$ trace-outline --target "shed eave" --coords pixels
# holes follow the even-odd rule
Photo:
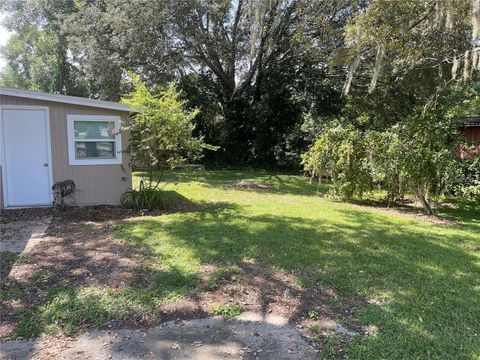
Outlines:
[[[462,117],[458,119],[459,126],[464,127],[476,127],[480,126],[480,115],[471,115],[473,116]]]
[[[0,95],[18,97],[31,99],[48,101],[69,104],[84,106],[130,112],[135,112],[135,110],[128,106],[120,103],[99,100],[65,95],[36,92],[34,91],[0,87]]]

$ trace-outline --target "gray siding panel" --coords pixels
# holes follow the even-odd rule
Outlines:
[[[2,170],[2,166],[0,166],[0,209],[2,209],[4,207],[3,202],[3,179]]]
[[[129,158],[125,152],[122,156],[122,165],[69,165],[68,156],[67,114],[88,115],[116,115],[121,116],[123,122],[127,122],[129,116],[127,112],[52,102],[1,95],[0,100],[0,105],[17,105],[48,106],[50,123],[53,182],[70,179],[74,181],[77,187],[75,198],[78,205],[110,204],[119,205],[121,195],[131,184],[131,170],[129,166]],[[129,140],[129,134],[123,132],[122,137],[122,147],[127,147]],[[0,199],[0,206],[3,196],[3,190]]]

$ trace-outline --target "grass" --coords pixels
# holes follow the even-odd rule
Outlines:
[[[311,310],[309,310],[307,314],[310,319],[317,319],[319,316],[320,315],[318,311],[313,309]]]
[[[24,253],[15,253],[6,251],[2,251],[1,253],[0,251],[0,268],[5,269],[9,269],[16,264],[19,264],[26,261],[28,257],[28,254]]]
[[[226,306],[221,304],[217,304],[212,307],[212,312],[214,315],[221,316],[227,319],[234,319],[240,316],[242,310],[241,306],[237,304],[231,305]]]
[[[166,267],[174,267],[185,274],[196,274],[202,264],[227,263],[244,260],[252,260],[275,269],[294,270],[313,269],[317,280],[332,287],[340,294],[361,299],[368,305],[359,310],[359,321],[366,326],[376,326],[379,330],[375,335],[356,338],[345,348],[351,358],[378,358],[400,359],[411,358],[452,358],[478,359],[480,355],[480,210],[478,204],[467,209],[447,209],[439,211],[441,215],[457,221],[456,225],[434,224],[368,208],[360,208],[346,203],[332,202],[315,194],[327,191],[325,185],[319,188],[302,177],[263,172],[227,171],[199,171],[195,173],[178,172],[170,175],[173,183],[166,188],[200,205],[199,211],[147,218],[122,226],[117,233],[122,240],[137,242],[147,246]],[[242,179],[251,179],[273,187],[266,190],[241,190],[230,187],[230,183]]]
[[[340,298],[332,297],[334,308],[342,306],[343,298],[353,298],[366,305],[356,310],[361,324],[379,329],[373,335],[356,337],[341,350],[356,359],[480,359],[480,205],[472,204],[465,208],[440,210],[438,214],[456,221],[456,225],[436,224],[404,217],[372,208],[331,201],[318,195],[329,188],[310,183],[305,178],[260,171],[200,171],[192,172],[178,171],[167,174],[166,196],[195,205],[194,211],[171,213],[159,216],[146,216],[124,223],[115,229],[115,239],[143,248],[148,255],[144,260],[146,266],[153,271],[148,281],[135,288],[102,289],[93,287],[51,289],[46,301],[33,312],[24,315],[20,330],[26,336],[61,330],[72,333],[84,324],[102,326],[110,321],[136,314],[140,317],[153,313],[159,303],[177,299],[200,286],[201,266],[215,264],[217,269],[207,280],[206,288],[241,271],[234,264],[243,261],[254,262],[274,271],[285,271],[303,274],[307,269],[308,277],[298,276],[298,283],[305,288],[312,280],[332,287]],[[249,179],[271,186],[262,190],[240,190],[229,185],[240,179]],[[328,338],[327,356],[337,357],[339,339],[334,334]],[[236,312],[219,303],[217,312],[224,317]],[[315,318],[313,311],[309,316]]]
[[[155,297],[147,292],[126,287],[122,289],[100,288],[95,286],[74,288],[66,286],[51,289],[44,304],[38,307],[35,312],[22,311],[20,323],[17,331],[17,335],[24,338],[29,338],[40,335],[41,333],[54,334],[61,332],[70,335],[76,334],[83,324],[99,327],[103,327],[112,320],[124,320],[132,316],[132,312],[138,318],[148,315],[154,308]]]

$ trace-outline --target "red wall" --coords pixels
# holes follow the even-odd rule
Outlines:
[[[466,151],[464,150],[465,146],[461,146],[459,157],[462,159],[480,155],[480,126],[474,126],[472,127],[461,127],[459,130],[460,134],[472,140],[475,144],[475,150],[471,151]]]

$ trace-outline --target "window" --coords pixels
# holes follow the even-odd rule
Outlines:
[[[69,161],[70,165],[97,165],[122,164],[121,141],[121,137],[119,131],[121,123],[119,116],[83,115],[67,115],[67,122]]]

